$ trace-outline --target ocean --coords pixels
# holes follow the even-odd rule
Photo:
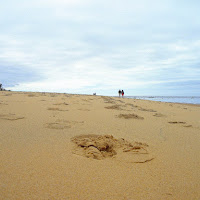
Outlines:
[[[200,104],[200,96],[125,96],[125,98],[140,99],[155,101],[165,102],[178,103],[195,104]]]

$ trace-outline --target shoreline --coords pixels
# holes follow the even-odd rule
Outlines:
[[[61,92],[63,93],[55,92],[37,92],[21,91],[13,91],[5,90],[0,92],[6,92],[23,93],[32,93],[49,94],[59,94],[57,95],[61,94],[72,95],[93,96],[106,97],[110,97],[126,99],[143,100],[147,101],[160,102],[165,103],[180,104],[185,105],[200,106],[200,103],[190,103],[174,102],[162,101],[158,101],[150,99],[151,100],[147,99],[131,98],[132,97],[136,97],[134,96],[126,96],[128,97],[124,96],[123,98],[118,96],[112,96],[100,95],[84,94],[77,94],[65,93]],[[169,97],[176,98],[194,98],[192,97],[196,98],[200,98],[200,96],[155,96],[156,99],[156,97],[171,98]],[[140,96],[135,96],[138,97]],[[147,95],[146,97],[148,97]]]
[[[151,101],[157,102],[172,103],[183,104],[187,104],[191,105],[189,104],[196,105],[200,105],[200,103],[191,103],[177,102],[166,101],[162,100],[164,101],[159,100],[153,100],[153,98],[149,99],[131,98],[131,96],[129,97],[124,97],[126,98],[133,99],[137,99]],[[167,97],[169,96],[167,96],[162,97],[163,99],[168,98],[178,98],[174,96],[175,97],[171,96]],[[193,98],[191,97],[187,96],[189,97],[177,97],[180,98]],[[194,97],[199,99],[200,99],[200,97]],[[156,97],[154,98],[156,99]]]

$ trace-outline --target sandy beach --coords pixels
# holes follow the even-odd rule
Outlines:
[[[47,93],[13,92],[4,91],[0,93],[0,200],[26,200],[31,199],[54,200],[123,200],[166,199],[183,200],[200,199],[200,107],[196,105],[177,104],[102,96],[79,95]]]

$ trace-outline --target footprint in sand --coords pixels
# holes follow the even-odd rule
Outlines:
[[[115,104],[115,102],[112,98],[106,97],[101,97],[104,101],[104,103],[108,103]]]
[[[125,102],[121,100],[115,100],[117,101],[124,104]]]
[[[56,97],[56,95],[52,94],[50,94],[50,97]]]
[[[135,105],[130,103],[129,103],[124,104],[127,106],[136,107],[134,108],[139,107]]]
[[[80,99],[85,102],[90,102],[90,100],[88,99]]]
[[[166,117],[166,116],[160,113],[156,113],[152,116],[159,117]]]
[[[36,94],[28,94],[28,97],[38,97],[38,95]]]
[[[115,104],[115,101],[109,100],[105,100],[104,103]]]
[[[176,121],[171,121],[167,123],[174,124],[186,124],[186,122]]]
[[[194,126],[191,125],[185,125],[183,127],[189,128]]]
[[[70,124],[60,123],[54,122],[56,123],[48,123],[46,126],[46,128],[55,129],[66,129],[71,128],[71,125]]]
[[[2,114],[4,115],[0,115],[0,119],[13,121],[18,120],[26,118],[25,117],[14,115],[16,114]]]
[[[55,129],[66,129],[70,128],[75,127],[78,125],[81,125],[85,122],[81,121],[73,121],[61,120],[59,119],[52,123],[48,123],[46,124],[46,128]]]
[[[65,102],[62,103],[56,103],[52,105],[70,105]]]
[[[186,122],[176,121],[172,121],[167,123],[174,124],[183,124],[183,127],[190,128],[194,127],[193,126],[189,124],[187,126]],[[185,125],[184,126],[184,124],[185,124]]]
[[[12,94],[4,94],[6,95],[2,95],[5,96],[12,96]]]
[[[0,102],[0,105],[8,105],[8,104]]]
[[[143,120],[144,118],[139,116],[135,114],[120,114],[116,117],[120,118],[129,119],[138,119]]]
[[[139,142],[135,142],[133,143],[129,142],[122,138],[121,139],[117,139],[115,138],[111,135],[100,135],[90,134],[88,135],[81,135],[71,138],[71,140],[74,144],[73,148],[72,153],[89,158],[100,160],[102,160],[106,158],[112,158],[116,160],[117,161],[122,161],[132,163],[145,163],[150,161],[154,159],[149,153],[148,149],[149,147],[147,144]]]
[[[139,108],[140,112],[141,111],[154,112],[158,112],[152,109],[149,109]]]
[[[85,109],[81,108],[77,110],[84,111],[91,111],[89,109]]]
[[[65,110],[58,108],[49,107],[48,110],[53,111],[67,111],[69,110]]]
[[[110,106],[104,107],[107,109],[113,109],[118,110],[122,110],[120,105],[112,105],[114,106]]]

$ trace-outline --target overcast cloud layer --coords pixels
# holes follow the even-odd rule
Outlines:
[[[142,0],[138,1],[134,0],[54,0],[7,0],[1,2],[0,11],[0,81],[7,89],[23,91],[41,91],[75,93],[91,94],[94,92],[105,95],[117,95],[118,89],[124,89],[126,95],[199,95],[200,81],[200,16],[199,12],[200,2],[196,0],[161,0]]]

